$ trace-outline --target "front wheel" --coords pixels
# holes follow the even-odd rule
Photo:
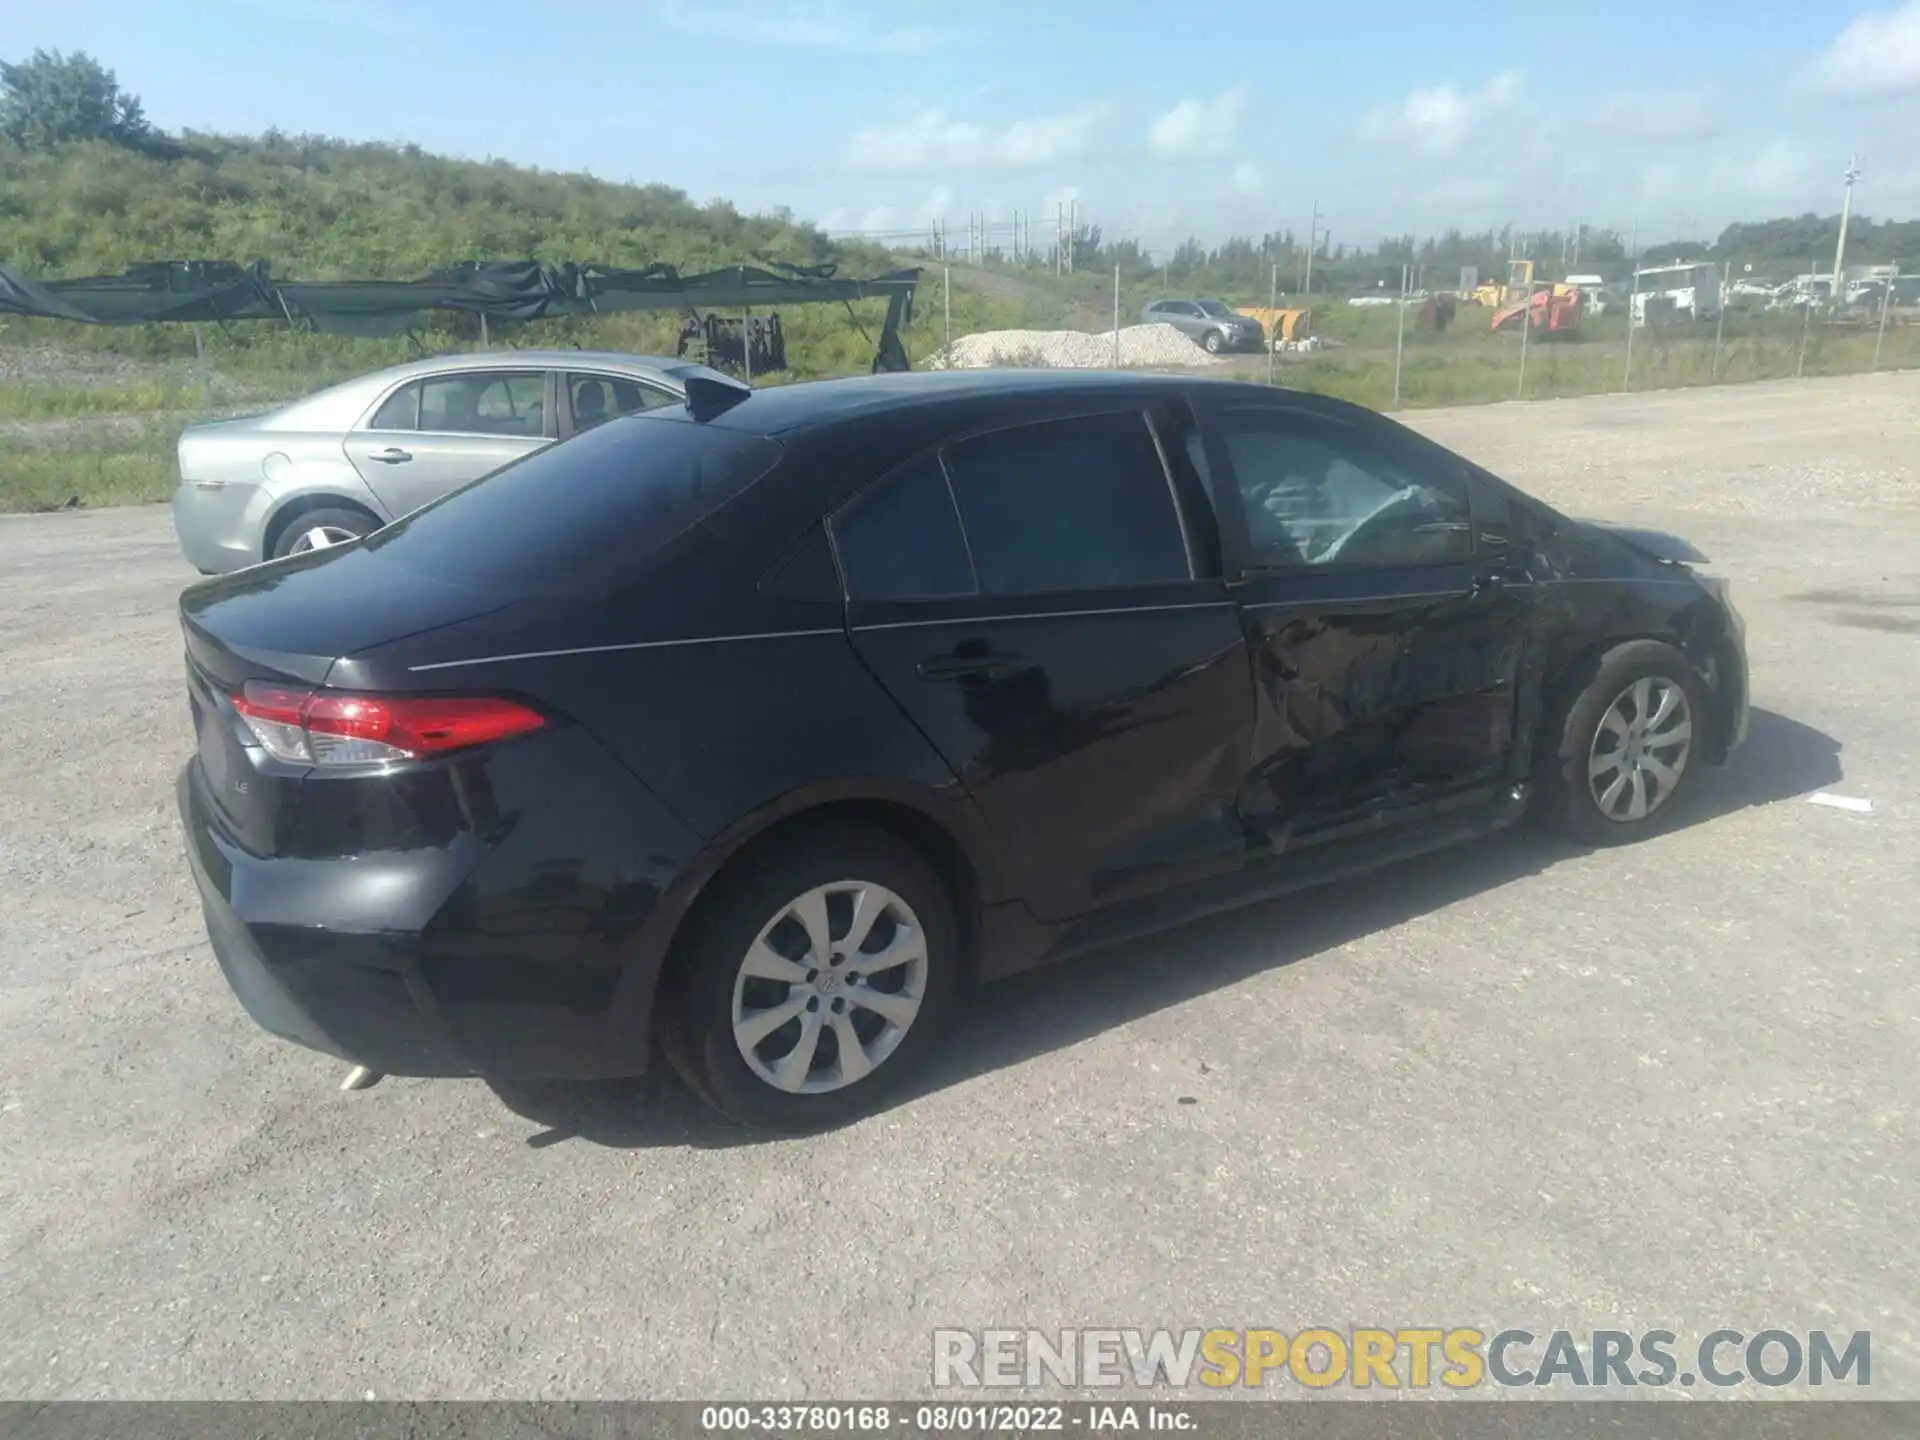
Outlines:
[[[1204,347],[1209,354],[1219,354],[1224,347],[1224,338],[1219,331],[1209,331],[1203,340]]]
[[[1695,770],[1707,719],[1707,697],[1698,676],[1678,650],[1658,641],[1640,640],[1617,645],[1592,663],[1565,700],[1549,755],[1544,790],[1551,812],[1566,832],[1587,844],[1614,845],[1638,840],[1671,820],[1675,801]]]
[[[946,886],[915,851],[881,831],[836,825],[802,835],[721,882],[693,926],[666,1005],[666,1053],[691,1086],[729,1116],[746,1123],[793,1134],[845,1123],[884,1105],[938,1041],[956,986],[959,963],[956,927]]]

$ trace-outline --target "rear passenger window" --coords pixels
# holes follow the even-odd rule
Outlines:
[[[970,594],[975,589],[966,544],[939,461],[928,458],[899,473],[837,520],[833,528],[850,597],[857,599],[902,599]]]
[[[1143,414],[1133,412],[1033,424],[955,444],[947,455],[954,491],[983,593],[1017,593],[1140,585],[1189,579],[1188,557],[1168,482]]]
[[[544,435],[545,375],[538,372],[510,373],[473,372],[434,377],[422,382],[419,428],[425,431],[510,436],[536,436]]]

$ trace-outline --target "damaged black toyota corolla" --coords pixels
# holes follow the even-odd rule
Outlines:
[[[481,480],[364,540],[199,583],[181,601],[198,750],[179,787],[188,845],[218,959],[247,1010],[268,1030],[377,1073],[583,1079],[641,1072],[655,1041],[700,1093],[737,1118],[790,1130],[832,1124],[884,1102],[937,1043],[961,984],[1502,828],[1532,805],[1594,845],[1633,840],[1662,825],[1700,767],[1724,762],[1745,733],[1748,700],[1742,626],[1721,582],[1695,572],[1680,542],[1571,520],[1390,420],[1343,403],[1250,385],[1143,376],[1014,372],[886,376],[766,389],[694,382],[686,405],[614,421]]]

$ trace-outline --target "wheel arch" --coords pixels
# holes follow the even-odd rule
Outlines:
[[[262,529],[260,552],[262,560],[271,559],[279,540],[288,528],[303,515],[322,509],[341,509],[365,514],[377,528],[389,523],[365,500],[327,490],[313,490],[289,496],[270,512]]]
[[[681,881],[655,984],[656,995],[676,979],[689,949],[682,942],[730,877],[753,864],[757,858],[811,830],[839,823],[879,831],[904,844],[930,866],[948,888],[959,933],[963,972],[969,979],[977,973],[985,910],[995,893],[995,877],[989,865],[984,838],[961,813],[966,802],[940,804],[911,787],[876,783],[857,787],[840,786],[796,792],[740,820],[712,840]]]
[[[1696,643],[1691,642],[1686,624],[1674,627],[1648,627],[1629,629],[1585,641],[1552,658],[1542,679],[1540,711],[1532,728],[1532,761],[1536,764],[1551,764],[1562,757],[1549,740],[1559,721],[1584,687],[1584,676],[1609,652],[1624,645],[1644,641],[1662,644],[1676,651],[1694,671],[1710,701],[1709,725],[1717,732],[1726,706],[1721,703],[1713,667],[1715,638]]]

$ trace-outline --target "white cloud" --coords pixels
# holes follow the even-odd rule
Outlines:
[[[1816,157],[1807,147],[1793,140],[1778,138],[1749,154],[1723,157],[1710,169],[1707,179],[1710,189],[1733,198],[1782,201],[1801,199],[1814,170]]]
[[[1411,92],[1399,104],[1375,110],[1364,117],[1359,131],[1364,139],[1382,142],[1405,141],[1431,154],[1449,154],[1461,148],[1487,118],[1513,108],[1520,96],[1523,81],[1519,73],[1507,70],[1476,91],[1464,92],[1451,83]]]
[[[1920,93],[1920,0],[1914,0],[1897,10],[1864,13],[1848,23],[1812,67],[1808,76],[1817,88],[1836,93],[1863,96],[1880,96]]]
[[[1231,150],[1248,97],[1246,87],[1239,86],[1208,99],[1184,99],[1155,120],[1148,132],[1149,148],[1154,155],[1166,159],[1224,155]]]
[[[1111,114],[1106,105],[1090,105],[1063,114],[1036,117],[1001,126],[988,126],[951,118],[939,110],[927,110],[903,124],[876,127],[855,132],[846,143],[842,161],[849,170],[881,172],[916,172],[928,170],[1009,170],[1039,167],[1081,157]]]
[[[923,55],[943,46],[953,38],[949,32],[928,27],[882,25],[846,11],[837,4],[786,6],[751,3],[716,6],[689,0],[652,0],[645,6],[650,17],[678,33],[722,38],[737,42],[782,45],[797,48],[881,55]]]
[[[928,196],[920,208],[920,212],[926,219],[944,219],[954,203],[954,193],[948,186],[936,186]]]
[[[1237,194],[1251,196],[1260,193],[1264,187],[1264,177],[1259,168],[1250,162],[1242,162],[1233,169],[1230,178],[1231,187]]]
[[[1604,101],[1595,112],[1594,120],[1618,138],[1650,142],[1684,142],[1712,138],[1721,128],[1713,98],[1704,92],[1691,90],[1615,94]]]

